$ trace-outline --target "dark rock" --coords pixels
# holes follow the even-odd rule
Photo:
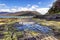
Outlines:
[[[57,0],[57,1],[53,3],[53,5],[50,9],[47,14],[60,14],[60,0]]]
[[[31,38],[23,39],[26,40],[35,40],[37,39],[33,37]]]
[[[4,34],[1,34],[0,32],[0,39],[3,39],[4,38]]]

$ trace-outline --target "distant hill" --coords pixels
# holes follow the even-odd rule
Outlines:
[[[0,12],[0,15],[3,15],[10,14],[10,12]]]
[[[58,0],[54,3],[53,4],[53,5],[48,12],[48,14],[60,14],[60,0]]]
[[[0,14],[8,14],[10,12],[0,12]]]
[[[1,11],[0,16],[31,16],[38,15],[42,15],[38,12],[34,11],[21,11],[20,12],[10,13],[6,12],[2,12]]]

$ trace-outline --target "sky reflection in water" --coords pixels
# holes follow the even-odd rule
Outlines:
[[[23,31],[27,29],[30,30],[38,32],[48,33],[52,30],[50,28],[42,26],[38,24],[24,24],[26,25],[21,25],[18,27],[16,28],[19,30]]]

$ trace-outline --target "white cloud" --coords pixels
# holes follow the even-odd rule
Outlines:
[[[29,10],[29,9],[25,7],[21,7],[20,9],[19,7],[19,11],[25,11]]]
[[[19,10],[15,8],[11,8],[13,9],[9,9],[11,13],[12,12],[17,12]]]
[[[6,6],[6,4],[0,4],[0,6]]]
[[[44,14],[48,12],[49,8],[39,8],[35,11],[42,13],[40,14]]]
[[[0,9],[0,12],[11,12],[10,9]]]
[[[20,10],[18,11],[36,11],[42,14],[44,14],[48,12],[49,8],[41,8],[37,5],[32,5],[30,8],[24,7],[17,8]]]
[[[34,9],[40,7],[37,5],[33,5],[30,7]]]
[[[30,7],[20,7],[8,9],[0,9],[0,12],[13,12],[24,11],[36,11],[42,13],[40,14],[44,14],[50,9],[48,8],[41,8],[37,5],[33,5]],[[26,5],[29,6],[31,5]]]

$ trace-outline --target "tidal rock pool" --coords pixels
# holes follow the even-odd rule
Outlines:
[[[16,26],[17,29],[21,31],[28,30],[39,32],[46,33],[48,33],[52,31],[52,29],[48,28],[49,27],[42,26],[38,24],[21,24],[18,26]]]

